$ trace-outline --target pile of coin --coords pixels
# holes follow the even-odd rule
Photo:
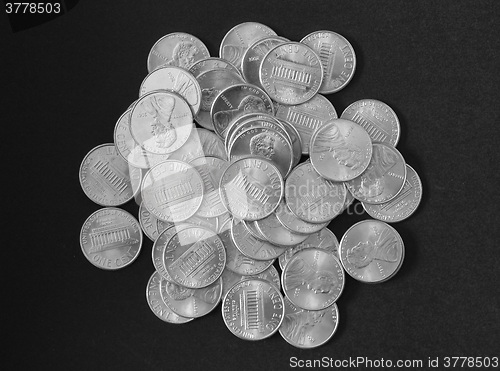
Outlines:
[[[404,259],[404,244],[396,229],[385,223],[403,220],[415,212],[421,197],[421,181],[396,148],[400,127],[396,114],[384,103],[370,98],[354,102],[338,117],[334,106],[322,95],[339,91],[351,80],[356,64],[354,49],[345,38],[331,31],[313,32],[298,42],[288,41],[261,23],[248,22],[234,26],[222,40],[218,57],[212,57],[200,39],[185,33],[170,33],[156,42],[149,53],[147,64],[149,73],[140,86],[139,97],[118,120],[115,126],[113,143],[100,145],[89,152],[80,166],[80,181],[85,194],[93,201],[105,207],[95,212],[83,224],[80,241],[84,256],[97,267],[111,270],[125,267],[136,259],[141,249],[143,232],[153,242],[152,259],[155,270],[148,282],[146,294],[149,307],[161,319],[170,323],[185,323],[209,313],[222,301],[222,320],[234,335],[247,340],[265,339],[278,331],[287,342],[302,349],[316,347],[328,341],[336,331],[339,316],[336,302],[344,289],[345,273],[362,282],[382,282],[394,276]],[[357,223],[345,233],[340,242],[326,226],[348,208],[355,199],[361,201],[366,212],[374,218]],[[139,204],[138,219],[117,207],[133,199]]]

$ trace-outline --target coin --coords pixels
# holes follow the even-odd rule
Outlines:
[[[180,148],[188,139],[193,127],[193,118],[191,109],[185,100],[179,94],[166,90],[157,90],[146,94],[139,98],[132,109],[130,123],[131,121],[131,132],[133,137],[138,144],[147,151],[156,154],[166,154],[171,153]]]
[[[285,198],[286,204],[292,213],[304,221],[311,223],[323,223],[328,222],[340,213],[345,202],[346,190],[343,183],[329,181],[317,173],[312,166],[310,162],[304,162],[293,169],[286,180],[285,187]]]
[[[139,219],[140,225],[144,233],[150,240],[155,241],[158,237],[162,230],[159,229],[160,225],[165,229],[173,225],[173,223],[166,222],[160,221],[162,224],[158,223],[159,219],[158,219],[147,210],[141,202],[139,209]],[[163,223],[165,226],[163,227]]]
[[[142,234],[139,222],[129,213],[116,207],[107,207],[96,211],[87,218],[82,227],[80,234],[80,245],[84,255],[90,263],[99,268],[107,270],[116,270],[130,265],[137,257],[141,249],[142,241]]]
[[[282,226],[295,233],[308,234],[314,233],[319,231],[327,226],[329,222],[323,223],[309,223],[299,218],[291,212],[286,204],[283,200],[277,209],[276,208],[275,214],[278,220]]]
[[[282,322],[284,314],[284,308],[283,297],[276,287],[267,281],[261,279],[243,280],[234,285],[227,293],[223,300],[222,313],[224,322],[228,328],[235,336],[248,340],[262,340],[274,334],[279,328]]]
[[[226,263],[226,252],[222,242],[215,232],[202,227],[193,226],[179,231],[168,241],[164,254],[164,261],[166,269],[173,281],[182,286],[192,288],[200,288],[209,286],[217,280],[221,275]]]
[[[201,288],[187,288],[172,282],[165,280],[166,279],[161,280],[160,289],[161,296],[166,305],[175,313],[181,316],[192,318],[197,318],[205,315],[212,311],[217,306],[221,299],[222,289],[222,278],[219,279],[207,287]]]
[[[102,206],[116,206],[121,205],[131,200],[134,195],[134,190],[130,178],[131,174],[130,171],[141,171],[138,169],[132,168],[118,153],[114,144],[102,144],[90,150],[84,158],[80,166],[79,173],[79,178],[80,184],[86,196],[94,202]]]
[[[224,139],[226,135],[226,131],[230,122],[247,113],[258,112],[274,115],[274,107],[270,98],[262,89],[250,84],[236,84],[221,91],[215,98],[212,105],[210,113],[216,134]]]
[[[255,222],[257,228],[268,241],[274,244],[282,246],[293,246],[298,244],[304,241],[309,236],[306,234],[298,234],[291,231],[284,227],[279,221],[274,213],[263,219],[259,220]]]
[[[338,309],[336,303],[325,309],[317,311],[305,310],[296,306],[286,297],[284,299],[285,312],[284,319],[280,327],[279,331],[282,337],[290,344],[299,348],[314,348],[324,344],[332,337],[336,330],[338,325]]]
[[[176,66],[187,70],[197,61],[209,57],[209,51],[202,41],[196,37],[187,33],[176,32],[168,34],[159,39],[153,46],[150,51],[147,59],[148,73],[160,67],[167,66]]]
[[[167,160],[151,168],[144,177],[141,189],[142,198],[144,205],[153,215],[162,220],[172,222],[178,222],[183,221],[193,216],[201,205],[203,194],[203,182],[201,176],[192,166],[180,161],[172,160]]]
[[[259,75],[261,85],[271,98],[277,102],[290,105],[294,105],[306,102],[312,98],[318,92],[322,82],[323,68],[318,56],[311,48],[304,44],[296,42],[286,42],[272,48],[263,58],[260,66]]]
[[[147,169],[169,158],[169,154],[160,155],[151,153],[143,149],[135,140],[132,136],[130,125],[131,108],[120,117],[115,126],[114,135],[114,142],[119,154],[132,166],[138,168]]]
[[[152,91],[159,90],[170,90],[177,93],[184,98],[189,105],[194,117],[200,111],[202,93],[199,83],[193,75],[184,69],[172,66],[168,66],[159,68],[153,71],[146,76],[140,86],[139,96],[141,96]]]
[[[337,33],[330,31],[316,31],[304,37],[300,42],[311,47],[317,53],[321,61],[323,68],[323,81],[319,92],[325,94],[337,92],[345,87],[352,78],[356,67],[356,58],[353,47],[345,38]]]
[[[193,160],[190,163],[201,176],[203,180],[204,193],[200,207],[196,213],[198,216],[211,218],[216,217],[225,213],[226,209],[221,200],[219,190],[220,180],[224,171],[225,171],[229,164],[228,162],[215,157],[210,157],[200,157]]]
[[[259,240],[266,241],[268,241],[267,240],[257,228],[255,222],[256,221],[249,221],[241,220],[241,221],[246,228],[250,233],[253,236]]]
[[[226,132],[225,143],[225,147],[228,153],[234,141],[242,132],[252,128],[263,127],[276,131],[284,136],[287,141],[291,143],[291,138],[284,126],[277,120],[274,117],[267,114],[257,113],[251,113],[242,116],[232,122]]]
[[[174,313],[165,303],[161,297],[160,289],[161,283],[163,279],[158,273],[159,272],[154,272],[148,281],[146,292],[146,298],[149,306],[152,312],[160,319],[166,322],[176,324],[181,324],[189,322],[193,320],[193,318],[188,318],[180,316]]]
[[[357,177],[368,167],[372,154],[372,142],[367,132],[359,125],[351,121],[343,119],[335,119],[317,129],[311,138],[310,160],[315,170],[324,177],[330,180],[337,181],[348,181]]]
[[[251,221],[261,219],[269,215],[275,210],[283,196],[283,181],[278,169],[274,165],[267,161],[259,158],[245,158],[236,161],[230,164],[221,177],[220,186],[221,198],[228,211],[235,217],[241,219]]]
[[[293,247],[287,249],[284,254],[279,257],[279,264],[281,269],[283,270],[294,254],[307,248],[312,248],[323,249],[332,252],[335,256],[339,256],[338,250],[339,244],[338,240],[331,230],[324,228],[320,231],[309,235],[309,236],[306,240],[299,244]]]
[[[368,167],[360,176],[350,181],[345,183],[352,195],[357,199],[366,203],[377,204],[385,203],[395,198],[402,189],[405,183],[406,177],[406,166],[403,156],[391,145],[380,143],[373,143],[372,157]]]
[[[231,161],[246,157],[260,157],[270,161],[277,167],[280,172],[282,177],[286,178],[293,165],[293,153],[290,141],[282,134],[270,128],[264,127],[254,127],[246,130],[240,133],[235,138],[229,149],[228,156]]]
[[[285,294],[290,300],[294,304],[303,309],[312,310],[321,310],[326,308],[333,304],[341,294],[343,290],[345,280],[343,267],[336,256],[332,253],[322,249],[308,248],[296,253],[286,265],[282,275],[282,286]]]
[[[259,278],[267,281],[274,285],[279,291],[281,286],[279,273],[273,265],[272,265],[264,271],[258,274],[254,275],[242,275],[234,272],[229,269],[225,269],[222,275],[223,287],[222,297],[225,297],[230,288],[235,285],[235,284],[244,280],[251,279]]]
[[[350,120],[362,126],[368,133],[373,142],[382,142],[396,147],[400,136],[400,125],[399,120],[395,112],[386,104],[378,100],[370,99],[364,99],[355,102],[348,106],[342,113],[341,118]]]
[[[246,82],[260,87],[261,89],[259,74],[259,69],[262,59],[269,50],[278,45],[290,40],[277,36],[272,36],[259,40],[258,40],[251,45],[249,47],[242,56],[241,67],[242,74]]]
[[[226,268],[240,275],[256,275],[261,273],[270,267],[273,263],[275,259],[267,260],[269,261],[252,259],[242,254],[235,246],[231,236],[231,231],[230,226],[233,220],[227,220],[228,228],[225,228],[219,235],[226,250]]]
[[[374,204],[362,203],[364,209],[373,218],[392,223],[401,221],[407,218],[415,212],[422,198],[422,183],[416,171],[406,163],[407,174],[405,182],[402,189],[395,198],[388,202],[376,205]]]
[[[309,148],[311,136],[318,128],[324,125],[331,120],[337,118],[337,113],[331,102],[326,98],[320,94],[316,94],[312,99],[302,104],[292,105],[275,104],[276,116],[279,119],[285,120],[295,127],[300,136],[302,144],[302,154],[309,154],[310,149]]]
[[[270,260],[278,257],[286,251],[286,247],[274,245],[269,242],[257,239],[251,234],[242,222],[233,219],[231,226],[231,234],[234,244],[241,253],[246,256],[256,260]]]
[[[231,71],[240,74],[239,70],[231,63],[221,58],[215,57],[208,57],[210,58],[205,58],[196,62],[189,68],[189,72],[196,78],[204,72],[211,70],[219,70],[223,69]]]
[[[359,281],[369,283],[376,283],[385,281],[393,277],[400,267],[404,258],[404,244],[398,232],[392,227],[386,223],[376,220],[364,220],[353,225],[346,231],[340,242],[340,256],[342,264],[349,275]]]
[[[227,88],[234,85],[244,83],[243,79],[239,73],[229,69],[214,69],[216,70],[211,70],[201,73],[197,78],[201,88],[202,93],[201,104],[201,108],[197,115],[194,117],[197,123],[207,129],[214,130],[214,126],[212,117],[210,113],[212,105],[216,96],[222,91]]]
[[[220,45],[219,56],[233,64],[241,71],[241,60],[247,48],[256,41],[267,37],[277,35],[274,31],[267,26],[256,22],[246,22],[237,25],[228,31],[224,37]]]
[[[171,238],[179,231],[191,227],[189,224],[181,223],[176,225],[172,225],[166,228],[159,234],[158,238],[154,241],[152,251],[152,259],[153,265],[158,273],[163,277],[169,281],[173,281],[168,272],[165,265],[165,260],[164,258],[166,247]]]
[[[223,142],[219,137],[209,130],[200,128],[193,128],[190,136],[187,141],[182,147],[171,154],[169,158],[173,160],[177,160],[185,162],[189,162],[196,158],[208,156],[217,157],[225,161],[227,157]]]
[[[300,162],[302,154],[302,141],[299,133],[295,127],[288,122],[284,120],[278,119],[278,120],[284,127],[290,137],[291,141],[293,157],[293,166],[295,166]]]

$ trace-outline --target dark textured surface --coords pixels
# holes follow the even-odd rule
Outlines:
[[[198,2],[185,0],[177,2],[130,1],[122,2],[83,1],[63,16],[43,25],[12,34],[5,15],[0,15],[1,51],[1,106],[4,206],[2,256],[2,334],[8,345],[3,370],[49,369],[66,370],[179,370],[210,369],[279,370],[288,368],[290,356],[304,359],[366,357],[373,359],[423,359],[450,356],[498,356],[500,312],[499,299],[499,155],[499,3],[495,1],[306,1]],[[155,40],[172,31],[189,32],[204,41],[213,56],[217,56],[220,42],[229,29],[245,20],[264,23],[283,36],[297,41],[312,31],[324,29],[341,33],[354,45],[358,63],[354,78],[344,90],[328,96],[340,114],[352,101],[371,97],[388,103],[401,118],[402,136],[397,148],[421,176],[425,192],[419,210],[406,221],[394,225],[404,239],[407,258],[396,277],[380,285],[366,285],[347,277],[345,290],[338,301],[340,324],[330,343],[313,350],[294,349],[278,335],[261,342],[246,342],[235,337],[225,328],[219,307],[209,315],[184,325],[165,324],[154,316],[146,303],[145,288],[153,269],[150,255],[151,241],[145,241],[141,255],[131,266],[116,272],[102,271],[89,264],[80,251],[79,234],[83,221],[99,207],[84,196],[78,181],[78,169],[85,154],[96,145],[112,141],[115,121],[137,97],[139,85],[146,74],[146,57]],[[339,240],[350,225],[369,216],[343,214],[330,225]],[[137,215],[138,206],[130,202],[123,208]]]

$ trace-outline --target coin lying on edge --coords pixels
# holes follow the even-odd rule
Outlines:
[[[139,222],[129,213],[121,209],[112,207],[99,209],[89,216],[83,225],[80,234],[80,243],[82,251],[87,260],[95,266],[102,269],[109,270],[114,270],[126,267],[132,263],[137,257],[141,249],[142,241],[142,231]]]

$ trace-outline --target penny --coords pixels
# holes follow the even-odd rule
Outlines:
[[[160,67],[167,66],[176,66],[187,70],[197,61],[209,57],[209,51],[202,41],[196,37],[187,33],[176,32],[168,34],[159,39],[153,46],[150,51],[147,59],[148,73]]]
[[[355,224],[346,231],[340,242],[340,258],[346,272],[352,277],[359,281],[367,283],[376,283],[385,281],[393,277],[400,267],[404,258],[404,244],[398,232],[392,227],[386,223],[376,220],[365,220]]]
[[[223,300],[222,309],[222,313],[224,322],[230,331],[237,337],[247,340],[262,340],[274,334],[279,328],[282,322],[284,315],[284,307],[283,298],[278,289],[267,281],[260,279],[251,279],[242,281],[234,285],[227,293]]]
[[[250,233],[243,223],[233,219],[231,226],[231,234],[234,244],[241,253],[246,256],[256,260],[270,260],[278,257],[286,251],[286,247],[274,245],[269,242],[257,239]]]
[[[247,228],[251,235],[258,239],[258,240],[267,241],[267,240],[257,228],[255,222],[256,221],[249,221],[241,220],[241,221],[246,228]]]
[[[304,162],[293,169],[286,180],[285,187],[285,198],[286,204],[292,213],[304,221],[311,223],[324,223],[328,222],[341,213],[344,203],[345,203],[346,191],[345,187],[343,183],[329,181],[316,172],[310,162]]]
[[[321,310],[326,308],[333,304],[341,294],[343,290],[345,280],[344,271],[340,262],[336,256],[332,253],[321,249],[309,248],[296,253],[286,265],[282,275],[282,284],[285,295],[289,298],[292,303],[303,309],[312,310]]]
[[[403,156],[391,145],[380,143],[373,143],[372,157],[368,167],[360,176],[350,181],[345,183],[352,195],[357,199],[365,203],[375,204],[379,204],[387,202],[395,198],[402,189],[406,180],[406,166]]]
[[[284,227],[279,221],[274,213],[263,219],[259,220],[255,222],[257,228],[265,237],[268,241],[274,244],[281,246],[294,246],[304,241],[309,236],[306,234],[298,234],[291,231]]]
[[[169,281],[173,281],[168,272],[165,265],[165,260],[164,258],[166,247],[171,238],[179,231],[191,227],[189,224],[181,223],[176,225],[172,225],[164,229],[159,235],[153,244],[152,251],[152,259],[153,265],[158,273],[163,277]]]
[[[299,244],[291,248],[288,248],[279,258],[279,264],[281,269],[283,270],[294,254],[305,249],[310,248],[324,249],[324,250],[332,252],[335,256],[339,256],[338,250],[339,244],[338,240],[331,230],[327,228],[323,228],[321,231],[311,234],[306,240]]]
[[[244,83],[243,79],[239,73],[228,69],[216,69],[214,70],[210,70],[202,73],[196,78],[201,88],[201,109],[195,117],[196,122],[205,128],[210,130],[214,130],[214,126],[212,117],[210,113],[212,105],[216,96],[222,91],[227,88],[234,85]]]
[[[237,25],[228,31],[224,37],[220,45],[219,56],[233,64],[241,71],[241,63],[243,55],[250,45],[256,41],[271,36],[276,36],[275,32],[267,26],[256,22],[246,22]]]
[[[222,242],[215,232],[202,227],[191,227],[178,231],[168,242],[164,254],[164,261],[166,269],[173,281],[182,286],[192,288],[200,288],[209,286],[217,280],[221,275],[226,263],[226,252]]]
[[[199,83],[193,75],[184,69],[172,66],[168,66],[159,68],[153,71],[146,76],[140,86],[139,96],[141,96],[152,91],[159,90],[170,90],[175,92],[182,96],[190,106],[193,116],[196,116],[200,109],[202,93]]]
[[[138,99],[131,112],[130,124],[132,136],[139,145],[147,151],[156,154],[164,155],[173,152],[181,147],[188,139],[193,127],[193,117],[191,109],[186,101],[179,94],[166,90],[158,90],[147,93]]]
[[[341,115],[341,118],[350,120],[362,126],[368,133],[373,142],[382,142],[396,147],[400,136],[400,122],[395,112],[386,104],[380,101],[372,99],[363,99],[353,103],[346,108]]]
[[[80,166],[79,173],[79,178],[80,184],[86,196],[94,202],[102,206],[116,206],[124,204],[132,199],[134,195],[134,189],[131,182],[131,172],[139,172],[140,178],[140,170],[132,167],[119,155],[114,144],[102,144],[90,150],[84,158]],[[134,178],[138,176],[135,173]]]
[[[288,138],[290,138],[284,127],[275,117],[268,114],[262,113],[250,113],[239,117],[231,122],[227,128],[224,140],[224,144],[227,152],[228,152],[230,147],[236,136],[244,130],[256,127],[268,127],[281,133]]]
[[[331,120],[337,118],[337,113],[331,102],[326,98],[320,94],[316,94],[311,100],[301,104],[293,105],[275,104],[276,116],[279,119],[285,120],[295,127],[300,136],[302,144],[302,154],[309,154],[310,149],[309,148],[311,137],[314,132]]]
[[[211,107],[210,113],[214,127],[215,133],[224,139],[226,135],[226,130],[232,121],[245,114],[255,112],[267,113],[274,116],[274,107],[270,98],[262,89],[250,84],[236,84],[221,91],[215,98]]]
[[[163,230],[173,225],[173,223],[159,221],[163,224],[158,223],[159,219],[158,219],[147,210],[141,202],[139,209],[139,219],[140,225],[144,233],[150,240],[155,241],[158,237],[161,232],[160,228],[163,228]],[[162,225],[165,224],[165,226]]]
[[[406,163],[407,175],[404,185],[402,189],[395,198],[388,202],[376,205],[374,204],[362,203],[364,209],[373,218],[392,223],[404,220],[415,212],[422,198],[422,183],[416,171]]]
[[[348,181],[357,177],[363,173],[368,166],[372,156],[372,142],[367,132],[359,125],[351,121],[343,119],[335,119],[317,129],[311,138],[310,160],[315,170],[324,177],[333,181]]]
[[[193,160],[190,163],[201,176],[203,180],[204,193],[201,204],[196,214],[202,217],[208,217],[213,218],[221,215],[225,213],[226,209],[221,200],[219,190],[220,180],[224,171],[225,171],[229,164],[228,162],[215,157],[210,157],[200,157]]]
[[[219,137],[209,130],[201,128],[193,128],[190,136],[187,141],[182,147],[171,154],[169,158],[173,160],[177,160],[185,162],[189,162],[196,158],[208,156],[215,157],[225,160],[227,157],[223,142]]]
[[[82,227],[80,234],[80,245],[84,255],[90,263],[99,268],[107,270],[116,270],[130,265],[138,256],[140,252],[142,243],[142,232],[139,223],[130,213],[115,207],[107,207],[96,211],[87,218]]]
[[[227,220],[228,228],[225,228],[219,235],[226,250],[226,268],[240,275],[256,275],[261,273],[270,267],[273,263],[275,259],[267,260],[269,261],[251,259],[240,252],[235,245],[232,239],[230,226],[233,220]]]
[[[147,169],[169,158],[169,154],[160,155],[151,153],[143,149],[135,140],[132,136],[130,125],[130,121],[131,109],[129,109],[120,117],[115,126],[114,135],[114,143],[119,153],[131,166],[143,169]]]
[[[334,334],[338,326],[338,306],[334,304],[325,309],[316,311],[302,309],[295,305],[286,297],[284,299],[285,312],[284,319],[280,327],[279,331],[284,340],[295,347],[302,348],[314,348],[325,344]]]
[[[225,140],[225,146],[228,153],[234,141],[242,132],[252,128],[267,128],[282,134],[289,143],[291,143],[291,138],[284,126],[277,120],[274,117],[267,114],[252,113],[250,114],[244,115],[237,119],[232,123],[230,125],[227,130]]]
[[[286,204],[287,203],[283,201],[278,207],[275,212],[276,217],[282,226],[294,233],[309,234],[314,233],[319,231],[327,226],[329,222],[323,223],[309,223],[299,218],[291,212]]]
[[[291,141],[293,157],[293,166],[296,166],[300,162],[302,154],[302,141],[299,133],[297,129],[291,124],[287,121],[280,119],[277,120],[283,125],[289,136]]]
[[[203,217],[195,214],[195,215],[184,221],[184,223],[190,224],[196,226],[202,227],[208,229],[213,232],[217,232],[219,227],[219,218],[217,217]]]
[[[227,209],[234,217],[249,221],[261,219],[269,215],[275,210],[283,196],[283,180],[278,169],[268,161],[258,158],[246,158],[237,160],[229,165],[221,177],[220,185],[221,199]]]
[[[160,289],[161,296],[166,305],[175,313],[181,316],[192,318],[197,318],[205,315],[209,313],[217,306],[221,299],[222,289],[222,280],[220,277],[219,279],[207,287],[201,288],[187,288],[172,282],[165,280],[166,279],[161,280]]]
[[[203,73],[207,71],[214,70],[229,70],[236,73],[240,73],[238,69],[231,63],[221,58],[215,57],[208,57],[210,58],[205,58],[196,62],[189,68],[189,72],[196,78]]]
[[[261,85],[271,98],[277,102],[290,105],[294,105],[306,102],[312,98],[318,92],[322,82],[323,76],[323,68],[318,56],[311,48],[304,44],[297,42],[286,42],[272,48],[263,58],[260,66],[259,75]]]
[[[267,281],[274,285],[279,291],[281,287],[280,278],[279,273],[273,265],[272,265],[264,271],[258,274],[254,275],[242,275],[234,272],[228,269],[225,269],[222,275],[223,287],[222,297],[225,297],[230,288],[235,285],[235,284],[244,280],[251,279],[259,278]]]
[[[172,160],[167,160],[151,168],[144,177],[141,189],[142,198],[144,206],[148,210],[156,217],[164,221],[175,222],[183,221],[193,216],[201,205],[203,194],[203,181],[200,175],[192,166],[180,161]]]
[[[262,59],[269,50],[278,45],[289,41],[288,39],[277,36],[270,36],[255,42],[246,50],[242,57],[241,68],[242,74],[246,82],[261,87],[259,75],[259,69]]]
[[[235,138],[229,149],[228,156],[231,161],[246,157],[260,157],[272,162],[277,167],[280,172],[282,177],[285,178],[291,169],[293,164],[293,153],[290,141],[282,134],[270,128],[264,127],[254,127],[246,130],[240,133]]]
[[[160,286],[163,279],[158,273],[159,272],[154,272],[148,281],[146,292],[146,298],[149,306],[152,312],[160,319],[165,322],[176,324],[181,324],[189,322],[194,319],[180,316],[174,313],[165,303],[161,297]]]
[[[325,94],[337,92],[345,87],[353,77],[356,66],[356,58],[354,50],[350,43],[343,36],[331,31],[316,31],[304,37],[300,42],[311,47],[317,53],[321,61],[323,68],[323,82],[320,88],[319,92]]]

